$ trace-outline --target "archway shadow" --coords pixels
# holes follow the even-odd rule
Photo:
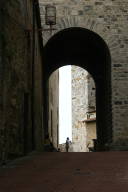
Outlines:
[[[95,82],[96,88],[96,106],[97,112],[96,116],[97,116],[96,122],[97,136],[97,140],[95,144],[95,150],[98,151],[108,150],[109,146],[112,141],[112,123],[111,100],[111,58],[109,50],[107,45],[103,39],[97,34],[87,29],[76,27],[65,29],[56,34],[49,40],[44,48],[44,64],[45,88],[45,110],[46,110],[44,119],[46,128],[45,132],[47,132],[47,120],[48,122],[47,111],[47,82],[49,77],[52,72],[61,67],[69,64],[72,65],[77,65],[83,68],[89,72],[92,76]]]

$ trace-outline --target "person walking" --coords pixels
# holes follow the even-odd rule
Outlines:
[[[69,139],[69,137],[67,137],[66,142],[66,152],[70,151],[69,150],[69,146],[71,142]]]

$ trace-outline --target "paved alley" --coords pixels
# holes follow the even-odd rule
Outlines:
[[[12,163],[9,163],[6,167],[0,168],[0,192],[95,192],[128,192],[128,152],[106,152],[84,153],[67,153],[49,152],[33,155],[17,160]]]

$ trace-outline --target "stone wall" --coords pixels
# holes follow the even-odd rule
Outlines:
[[[43,83],[44,79],[43,74],[43,67],[42,52],[43,48],[42,43],[42,38],[41,33],[39,30],[41,26],[40,25],[39,12],[38,8],[36,11],[37,14],[35,22],[35,48],[34,52],[35,56],[33,66],[34,64],[33,72],[34,70],[33,79],[33,83],[34,91],[33,89],[34,95],[34,116],[34,132],[35,146],[35,150],[41,151],[43,150],[44,138],[44,132],[43,115],[44,110],[43,99]]]
[[[93,80],[90,74],[82,68],[76,66],[72,66],[72,150],[75,152],[84,152],[88,151],[87,147],[89,142],[92,143],[92,139],[96,138],[96,123],[94,123],[90,121],[89,125],[86,121],[88,113],[93,110],[94,112],[96,104],[95,101],[95,85]]]
[[[87,78],[88,72],[83,69],[79,67],[75,66],[72,66],[72,137],[73,151],[75,152],[79,152],[86,151],[86,135],[87,137],[86,127],[84,123],[81,122],[85,119],[88,103],[88,89]]]
[[[128,4],[127,0],[115,0],[117,1],[109,0],[82,0],[78,1],[74,0],[66,0],[68,1],[60,0],[53,0],[52,3],[56,6],[57,10],[57,20],[56,31],[53,31],[53,34],[66,28],[75,27],[79,27],[86,28],[100,35],[104,40],[107,44],[110,51],[111,57],[111,76],[112,84],[111,82],[112,90],[112,127],[113,141],[112,145],[118,149],[122,146],[125,150],[125,145],[128,149],[128,125],[127,121],[128,107],[128,88],[127,90],[128,84],[128,67],[127,63],[128,57],[128,31],[127,27],[128,11]],[[51,4],[51,0],[40,0],[40,7],[41,11],[42,23],[43,28],[48,27],[44,23],[45,9],[45,5]],[[50,37],[50,32],[44,32],[43,35],[44,39],[44,43],[46,43]]]
[[[2,65],[2,69],[3,75],[1,77],[0,88],[2,84],[2,92],[3,96],[1,102],[0,110],[2,110],[2,114],[0,117],[0,140],[2,143],[0,146],[0,150],[1,154],[0,159],[3,158],[5,159],[23,155],[35,149],[39,149],[39,143],[38,139],[43,136],[42,127],[42,108],[41,110],[42,102],[42,91],[41,87],[42,79],[42,72],[41,68],[42,64],[41,51],[41,45],[42,41],[41,36],[36,28],[34,33],[33,30],[33,5],[31,1],[6,0],[8,1],[4,1],[1,12],[3,19],[3,31],[2,35],[4,43],[3,42],[2,48],[3,54],[2,52],[3,59],[1,64],[0,60],[0,67]],[[37,24],[40,29],[39,22],[39,18],[35,15],[35,28]],[[38,40],[40,35],[40,43],[34,46],[34,39]],[[32,115],[34,106],[38,105],[37,106],[34,115]],[[32,73],[34,67],[36,73]],[[31,118],[35,117],[34,122]],[[38,9],[35,7],[35,13]],[[38,83],[38,87],[34,88]],[[39,137],[39,133],[36,132],[41,132]],[[37,75],[37,71],[40,73]],[[33,52],[35,56],[33,57]],[[36,61],[34,63],[33,59]],[[35,136],[35,131],[37,136]],[[35,118],[39,117],[39,119]],[[41,141],[40,145],[42,145]]]
[[[59,137],[58,134],[59,126],[58,128],[59,124],[59,115],[58,117],[59,113],[59,70],[56,70],[56,71],[52,73],[49,79],[49,119],[48,123],[49,135],[50,140],[53,144],[56,149],[58,148],[58,141]]]

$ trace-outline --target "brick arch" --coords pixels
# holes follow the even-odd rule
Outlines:
[[[50,75],[50,74],[58,68],[65,65],[69,64],[73,65],[77,65],[83,68],[89,72],[92,76],[95,81],[96,87],[96,97],[97,119],[97,136],[98,140],[97,145],[97,150],[105,150],[105,146],[108,146],[112,141],[112,124],[111,101],[111,58],[109,49],[107,45],[103,39],[96,33],[90,30],[84,28],[76,27],[72,27],[63,30],[54,35],[47,43],[44,49],[44,53],[45,67],[44,65],[45,72],[46,82]]]

